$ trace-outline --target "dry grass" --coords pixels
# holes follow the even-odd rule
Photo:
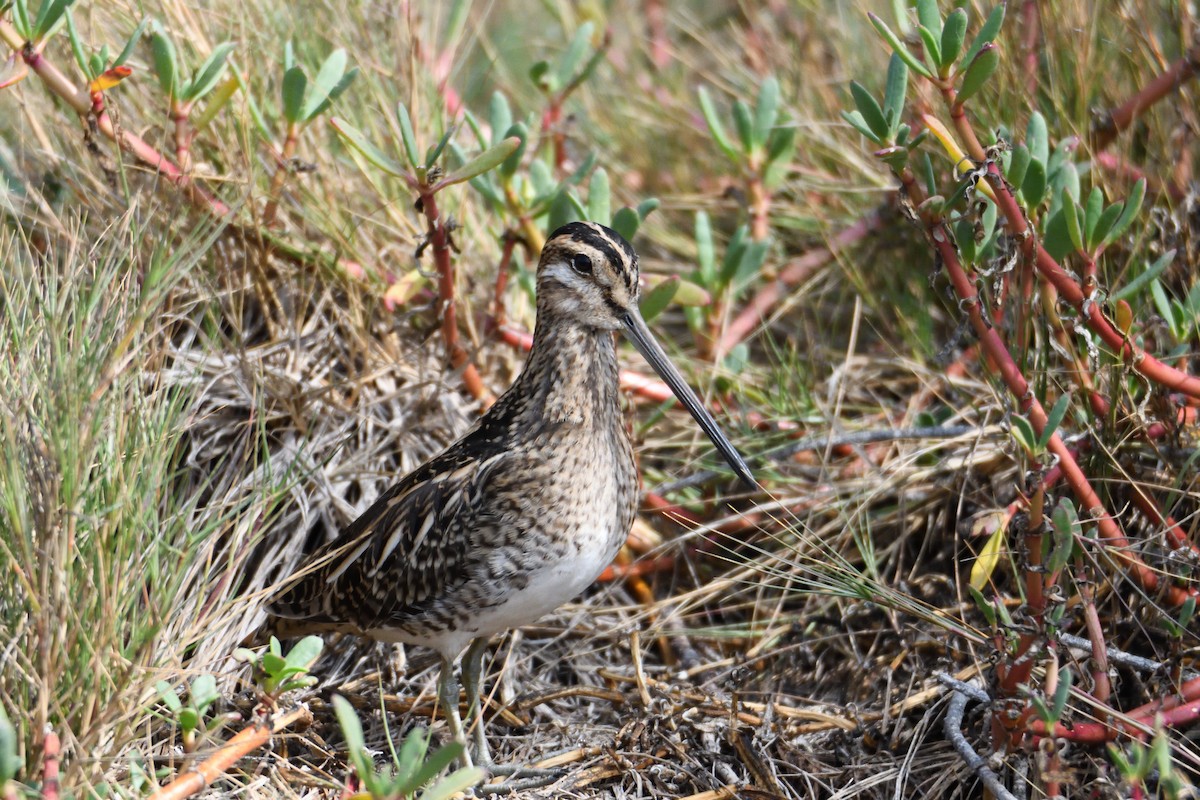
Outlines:
[[[391,482],[454,439],[479,411],[446,361],[427,294],[395,312],[381,302],[387,285],[414,270],[423,227],[400,183],[363,172],[324,123],[304,133],[298,157],[310,169],[291,179],[275,234],[300,248],[298,255],[265,248],[255,230],[274,165],[240,94],[193,146],[197,172],[239,210],[239,225],[218,229],[175,190],[100,142],[96,153],[33,77],[0,93],[0,162],[5,214],[0,233],[2,532],[0,539],[0,691],[32,764],[47,722],[65,736],[65,786],[79,796],[102,784],[130,794],[130,754],[161,767],[182,768],[170,726],[155,718],[154,683],[213,671],[222,679],[223,711],[247,710],[245,677],[229,654],[262,623],[258,600],[308,549],[346,524]],[[740,497],[719,481],[669,494],[705,526],[644,514],[659,542],[640,558],[674,557],[674,565],[637,583],[607,582],[537,624],[493,642],[489,731],[497,760],[564,765],[566,778],[522,797],[717,797],[729,785],[747,798],[976,797],[981,790],[941,732],[945,698],[933,674],[985,675],[993,643],[964,586],[981,539],[970,534],[974,515],[1012,502],[1020,479],[1004,424],[1011,407],[977,362],[960,378],[945,370],[970,342],[953,309],[930,290],[931,256],[914,228],[885,208],[883,228],[797,284],[752,339],[749,364],[738,374],[692,360],[682,313],[672,308],[656,324],[706,391],[732,385],[736,412],[725,421],[745,453],[759,453],[793,438],[789,424],[831,443],[761,469],[771,496]],[[146,9],[198,53],[230,38],[252,94],[274,120],[283,40],[291,36],[307,63],[342,45],[363,74],[334,110],[376,141],[398,141],[389,109],[406,102],[428,147],[446,122],[430,63],[444,51],[449,84],[481,118],[495,89],[535,120],[542,105],[526,71],[536,59],[556,54],[584,17],[597,14],[613,34],[608,63],[568,101],[568,157],[597,151],[621,203],[663,199],[637,242],[646,271],[688,273],[694,259],[693,212],[706,209],[724,236],[740,220],[739,180],[711,143],[697,109],[695,86],[751,97],[763,71],[778,75],[799,142],[790,177],[773,200],[771,266],[779,269],[890,199],[894,183],[838,118],[851,77],[879,88],[886,59],[857,3],[669,4],[670,65],[653,70],[641,3],[619,0],[603,11],[551,1],[477,4],[459,36],[447,43],[441,4],[210,3],[204,11],[175,0],[157,0]],[[1070,1],[1046,19],[1038,96],[1025,94],[1016,8],[1003,44],[1015,63],[1001,69],[979,126],[1022,125],[1034,104],[1054,118],[1056,136],[1087,132],[1089,108],[1122,99],[1175,56],[1181,24],[1175,4],[1123,4],[1110,14]],[[392,735],[429,722],[435,675],[416,652],[402,668],[392,650],[338,639],[315,669],[321,683],[306,696],[317,722],[242,764],[209,795],[338,797],[346,772],[328,697],[340,691],[360,707],[370,744],[385,749],[382,704]],[[522,356],[488,336],[485,325],[504,224],[465,186],[443,199],[456,221],[463,337],[490,388],[504,389]],[[631,397],[631,417],[649,489],[716,465],[686,422]],[[1179,518],[1195,534],[1194,441],[1176,441],[1177,458],[1143,449],[1095,455],[1096,472],[1176,486]],[[1191,88],[1118,145],[1152,175],[1169,176],[1197,147],[1171,137],[1197,120]],[[1161,609],[1119,580],[1099,598],[1116,647],[1162,658]],[[141,46],[133,80],[109,93],[122,126],[169,151],[169,128]],[[90,42],[123,42],[142,6],[81,3],[76,20]],[[930,424],[968,428],[951,438],[834,446],[843,433]],[[1076,749],[1065,764],[1080,792],[1116,796],[1103,750]],[[1195,212],[1162,203],[1163,237],[1196,260]],[[1120,692],[1131,706],[1166,690],[1126,670]],[[529,328],[533,310],[518,274],[508,292],[511,319]],[[1194,774],[1200,754],[1185,736],[1171,738],[1177,765]],[[987,724],[976,705],[964,726],[985,750]],[[1160,244],[1148,225],[1130,251],[1139,258]],[[65,67],[70,57],[61,39],[47,53]],[[1107,264],[1115,282],[1134,256]]]

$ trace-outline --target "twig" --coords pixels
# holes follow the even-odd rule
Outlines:
[[[41,800],[58,800],[60,788],[59,779],[59,760],[61,752],[61,743],[57,734],[52,730],[46,730],[43,746],[43,782],[41,792]]]
[[[975,751],[962,732],[963,717],[968,700],[973,698],[956,687],[952,691],[943,724],[944,734],[966,765],[980,780],[991,794],[1000,800],[1017,800],[1016,796],[1009,792],[995,772],[987,765],[987,761]]]
[[[461,369],[464,385],[473,397],[490,406],[490,397],[475,366],[459,341],[455,295],[455,275],[451,250],[450,234],[437,206],[435,187],[421,186],[419,206],[427,221],[427,235],[438,272],[438,293],[442,335],[454,369]]]
[[[1098,119],[1093,127],[1092,146],[1097,151],[1105,149],[1122,131],[1126,130],[1140,114],[1194,77],[1200,69],[1200,44],[1195,44],[1184,57],[1173,63],[1167,70],[1156,77],[1142,89],[1119,106]]]
[[[312,715],[308,707],[298,707],[275,718],[270,725],[255,723],[242,730],[192,771],[178,778],[152,795],[149,800],[182,800],[200,791],[223,775],[231,766],[254,750],[268,743],[272,735],[301,720],[311,721]]]
[[[830,262],[840,250],[859,242],[872,232],[881,228],[884,215],[882,211],[875,211],[833,236],[826,246],[814,249],[792,260],[780,273],[777,280],[760,288],[758,292],[725,329],[720,338],[716,349],[717,353],[725,353],[748,336],[764,319],[784,295],[786,289],[806,279],[812,272]]]
[[[170,182],[183,189],[193,203],[210,211],[217,217],[226,217],[232,213],[231,208],[195,182],[166,157],[138,136],[122,128],[118,130],[108,114],[104,112],[95,117],[98,130]],[[12,49],[23,53],[26,62],[51,92],[65,101],[80,115],[86,117],[92,110],[92,100],[89,92],[76,86],[52,63],[39,53],[26,48],[25,43],[12,25],[0,19],[0,36]]]

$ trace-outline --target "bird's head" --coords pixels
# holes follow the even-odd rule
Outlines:
[[[625,316],[631,311],[637,313],[639,294],[639,272],[637,255],[630,244],[616,231],[593,222],[571,222],[554,231],[544,245],[538,269],[539,312],[552,309],[553,314],[568,317],[574,324],[596,330],[621,330],[626,327]]]
[[[556,319],[596,331],[623,331],[698,423],[740,478],[749,486],[755,486],[755,482],[745,462],[733,447],[650,332],[639,311],[639,271],[637,255],[631,245],[616,230],[591,222],[573,222],[554,230],[544,246],[538,267],[538,302],[539,326],[542,314],[553,314]]]

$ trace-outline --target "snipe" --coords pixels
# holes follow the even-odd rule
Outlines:
[[[423,645],[440,653],[439,700],[455,738],[464,741],[453,664],[465,648],[462,672],[472,720],[479,715],[481,665],[491,635],[532,622],[582,592],[613,559],[632,526],[638,499],[637,473],[620,406],[615,331],[623,331],[697,421],[739,477],[753,486],[749,469],[651,335],[638,310],[639,274],[636,252],[617,232],[598,224],[575,222],[554,231],[542,251],[537,274],[537,321],[532,352],[519,379],[460,440],[392,486],[338,537],[314,554],[271,602],[270,609],[288,635],[326,631],[348,632],[378,640]],[[476,718],[474,761],[491,763],[481,720]]]

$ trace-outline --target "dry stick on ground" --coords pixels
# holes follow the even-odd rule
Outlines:
[[[306,720],[311,722],[313,716],[307,707],[300,707],[277,716],[267,724],[263,721],[256,721],[241,731],[195,768],[153,794],[149,800],[182,800],[202,790],[220,777],[239,760],[270,741],[272,735],[299,721]]]

